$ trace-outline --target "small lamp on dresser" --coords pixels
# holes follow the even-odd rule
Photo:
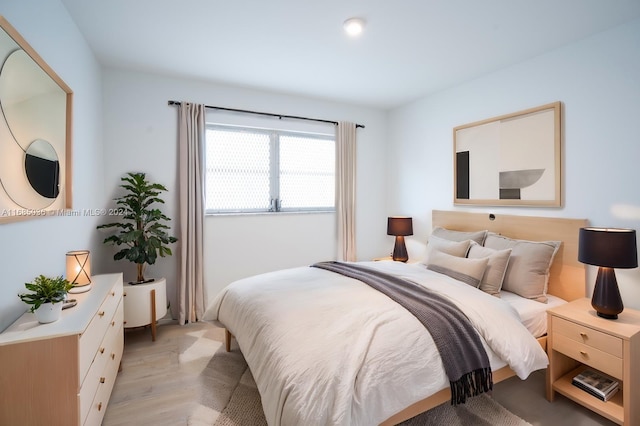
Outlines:
[[[624,308],[617,283],[614,268],[634,268],[638,266],[636,236],[636,231],[631,229],[586,227],[579,230],[579,242],[578,261],[599,267],[596,280],[591,303],[598,316],[609,319],[617,319]]]
[[[395,261],[408,262],[408,254],[406,248],[404,237],[407,236],[413,235],[412,221],[412,217],[388,217],[387,234],[395,236],[395,243],[392,258]]]
[[[73,294],[82,293],[91,290],[90,252],[87,250],[78,250],[76,251],[71,251],[66,253],[66,278],[74,287],[68,292]]]

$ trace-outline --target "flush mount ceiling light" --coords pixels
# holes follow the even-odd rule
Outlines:
[[[364,19],[358,18],[350,18],[345,21],[343,25],[346,33],[350,36],[353,37],[360,35],[362,33],[365,23]]]

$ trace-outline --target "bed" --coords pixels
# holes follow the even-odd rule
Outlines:
[[[317,268],[301,267],[259,275],[232,283],[217,296],[206,317],[226,328],[227,350],[231,336],[235,337],[253,375],[261,395],[266,418],[270,425],[317,424],[353,425],[397,424],[451,399],[451,394],[442,361],[430,335],[412,315],[382,294],[357,280]],[[432,268],[437,263],[435,255],[425,264],[405,264],[397,262],[357,262],[363,266],[403,277],[426,286],[445,296],[462,309],[478,331],[491,364],[494,384],[517,374],[523,380],[533,371],[547,367],[545,325],[541,323],[546,306],[585,297],[585,266],[577,261],[578,229],[587,225],[587,220],[473,213],[458,211],[432,211],[432,227],[458,232],[489,231],[495,240],[506,236],[517,241],[557,241],[544,298],[546,303],[531,300],[534,296],[525,301],[507,291],[500,291],[500,298],[472,287]]]

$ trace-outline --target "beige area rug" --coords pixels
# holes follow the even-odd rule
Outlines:
[[[481,395],[474,398],[469,399],[467,403],[456,407],[446,404],[437,407],[427,412],[401,423],[401,426],[531,426],[531,424],[514,415],[487,395]],[[229,367],[233,364],[244,365],[245,370],[242,374],[238,384],[231,395],[229,402],[218,417],[215,426],[236,426],[247,425],[254,426],[267,425],[261,406],[260,396],[254,381],[241,353],[237,348],[229,354],[221,347],[213,357],[210,365],[214,371],[219,371],[216,365],[223,365]],[[240,368],[233,367],[233,371],[237,372]]]
[[[148,425],[159,426],[257,426],[266,425],[259,394],[252,376],[242,355],[234,340],[231,352],[226,352],[223,343],[223,330],[206,323],[196,323],[185,326],[169,325],[158,327],[157,341],[151,342],[150,330],[128,330],[125,334],[125,348],[122,361],[122,370],[118,375],[102,426]],[[406,422],[402,426],[436,425],[457,426],[531,426],[488,397],[482,396],[471,399],[467,404],[455,408],[445,404]]]

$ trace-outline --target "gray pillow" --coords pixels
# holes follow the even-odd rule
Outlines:
[[[545,303],[547,299],[546,294],[548,283],[550,267],[561,243],[560,241],[550,241],[538,242],[513,239],[492,233],[487,236],[484,246],[497,250],[512,249],[511,255],[504,279],[502,289],[515,293],[523,297]]]
[[[436,226],[432,231],[432,235],[452,241],[457,241],[472,240],[476,242],[481,245],[483,245],[488,232],[487,230],[476,231],[472,232],[457,231],[448,229],[442,227]]]
[[[440,251],[453,256],[460,257],[466,257],[471,241],[472,240],[458,241],[452,241],[432,235],[427,242],[427,253],[425,258],[422,263],[428,264],[430,253],[434,250]]]
[[[488,263],[488,258],[478,259],[472,259],[450,255],[434,249],[431,253],[427,269],[449,276],[472,286],[478,289]]]
[[[512,250],[511,248],[500,250],[496,250],[486,247],[481,246],[473,241],[472,242],[467,257],[470,258],[488,258],[488,263],[484,275],[480,284],[479,289],[499,298],[500,293]]]

